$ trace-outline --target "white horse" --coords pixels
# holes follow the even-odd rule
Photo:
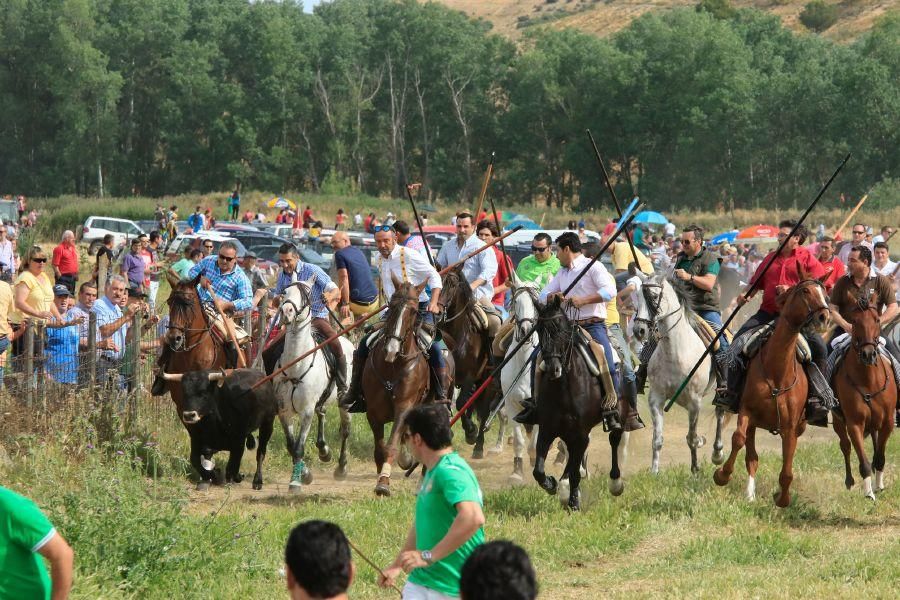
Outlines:
[[[513,419],[522,409],[522,400],[532,397],[531,371],[529,359],[538,343],[538,335],[532,332],[527,342],[517,350],[515,355],[503,368],[500,375],[502,392],[505,397],[504,411],[512,429],[514,454],[513,471],[509,478],[509,483],[513,485],[522,485],[524,481],[523,465],[526,448],[533,462],[537,437],[537,426],[533,429],[531,441],[527,443],[525,427]],[[514,276],[511,281],[511,293],[510,314],[515,324],[515,333],[507,351],[507,356],[529,331],[533,331],[537,316],[537,306],[539,291],[537,284],[533,282],[521,282]]]
[[[690,324],[691,319],[699,319],[682,299],[666,278],[666,273],[662,272],[652,277],[642,277],[642,292],[636,295],[638,299],[634,331],[636,336],[647,342],[651,327],[656,329],[659,342],[648,364],[648,381],[650,388],[648,399],[653,424],[651,473],[658,474],[660,453],[663,443],[663,408],[666,401],[673,396],[705,348],[705,344]],[[690,449],[692,472],[699,472],[697,452],[706,442],[706,437],[696,434],[702,400],[715,386],[715,376],[711,369],[711,357],[707,356],[691,380],[678,397],[677,403],[688,411],[689,419],[687,442]],[[724,410],[716,408],[717,427],[712,456],[713,464],[721,464],[724,458],[722,436],[724,421]]]
[[[311,425],[313,413],[317,415],[317,435],[316,444],[321,462],[331,461],[331,451],[324,438],[326,402],[336,399],[336,387],[333,382],[329,384],[330,375],[323,349],[320,349],[290,367],[274,379],[275,395],[279,402],[279,418],[283,427],[288,448],[293,460],[293,468],[289,489],[293,493],[301,492],[302,484],[309,484],[312,480],[312,473],[304,461],[305,445]],[[314,276],[309,280],[296,282],[285,289],[279,309],[286,332],[283,352],[276,366],[276,370],[317,346],[312,333],[311,290],[315,280]],[[343,407],[340,411],[341,421],[341,446],[339,462],[334,472],[335,479],[343,479],[347,473],[346,443],[350,432],[350,415]],[[348,373],[352,368],[353,345],[343,336],[340,340],[348,365]],[[295,412],[300,418],[300,431],[295,439],[292,417]]]

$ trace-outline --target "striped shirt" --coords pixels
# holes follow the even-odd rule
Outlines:
[[[205,258],[191,268],[187,277],[193,279],[199,274],[209,279],[214,292],[220,299],[233,303],[235,311],[246,311],[252,308],[253,291],[249,279],[242,269],[235,266],[230,272],[224,273],[219,269],[217,262],[217,256],[210,256]],[[208,292],[198,285],[198,293],[202,302],[212,303],[212,298]]]
[[[313,318],[328,318],[328,309],[324,300],[324,292],[337,289],[337,285],[333,282],[326,272],[318,266],[303,262],[299,262],[293,272],[285,273],[283,269],[277,280],[275,290],[276,295],[281,295],[288,286],[297,281],[305,281],[315,275],[315,281],[312,287],[310,297]]]

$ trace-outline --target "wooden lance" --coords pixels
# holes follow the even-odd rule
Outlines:
[[[836,231],[833,237],[836,239],[841,235],[842,231],[847,225],[851,219],[855,216],[862,206],[866,201],[868,197],[868,193],[862,197],[854,208],[845,219],[840,226]]]
[[[414,219],[426,250],[426,255],[430,264],[434,267],[435,263],[419,217],[416,205],[412,195],[411,185],[407,184],[406,186],[407,195],[412,208]]]
[[[473,220],[477,220],[483,208],[484,201],[493,171],[495,153],[492,152],[489,164],[486,170],[475,214],[473,216]]]

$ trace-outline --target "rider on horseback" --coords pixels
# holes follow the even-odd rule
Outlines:
[[[821,263],[802,245],[807,237],[807,229],[801,225],[777,256],[774,250],[764,259],[752,277],[750,285],[756,282],[767,263],[771,262],[772,266],[765,272],[763,280],[750,297],[758,292],[759,288],[763,288],[763,298],[759,311],[748,319],[736,334],[736,338],[749,331],[773,322],[779,316],[779,307],[775,299],[800,281],[800,269],[814,279],[824,277],[826,272]],[[809,330],[803,332],[812,354],[812,363],[804,365],[809,383],[809,396],[806,411],[807,422],[811,425],[827,427],[828,410],[822,403],[822,397],[831,397],[832,393],[823,375],[827,353],[825,342],[817,332]],[[713,404],[737,414],[746,375],[746,366],[739,356],[728,370],[726,387],[718,389]],[[790,235],[797,222],[792,219],[780,222],[778,238],[780,242]],[[745,290],[736,300],[741,307],[748,301]]]
[[[619,389],[619,379],[615,364],[612,347],[608,337],[605,321],[607,316],[605,303],[616,297],[616,290],[614,281],[604,266],[598,261],[593,263],[589,270],[565,299],[574,312],[573,321],[584,329],[603,349],[607,364],[615,387]],[[546,303],[551,296],[560,295],[578,277],[591,261],[581,253],[582,245],[576,232],[566,232],[556,239],[558,257],[561,268],[546,287],[541,291],[540,300]],[[636,409],[636,395],[632,386],[623,386],[622,393],[630,407],[625,426],[627,432],[643,427]],[[517,422],[533,425],[536,417],[536,403],[532,400],[524,400],[522,412],[514,418]]]
[[[219,301],[219,306],[222,311],[228,313],[247,311],[252,308],[253,293],[251,283],[243,270],[237,267],[237,246],[230,242],[224,242],[219,249],[218,255],[205,258],[190,269],[188,279],[200,278],[198,288],[198,294],[201,302],[208,306],[213,304],[213,298],[207,290],[211,289]],[[152,395],[161,395],[165,393],[165,382],[161,376],[167,365],[172,351],[168,344],[164,344],[157,363],[160,369],[155,378],[151,390]],[[228,340],[225,345],[229,366],[236,366],[238,349],[233,347],[232,341]],[[228,319],[227,315],[222,317]]]
[[[429,337],[433,340],[429,352],[429,364],[434,375],[431,380],[435,386],[436,398],[446,400],[450,378],[443,355],[442,344],[436,339],[435,316],[441,311],[438,303],[442,286],[441,278],[437,271],[428,261],[424,254],[397,244],[396,234],[390,225],[382,225],[375,228],[375,244],[381,256],[379,260],[379,284],[383,298],[389,299],[395,291],[394,278],[402,282],[409,282],[417,286],[427,281],[431,291],[431,299],[424,290],[419,297],[419,317]],[[365,400],[361,392],[361,381],[365,363],[369,353],[369,336],[365,336],[354,353],[353,370],[349,392],[339,402],[351,412],[365,412],[366,408]]]
[[[718,278],[720,264],[714,253],[703,246],[703,229],[695,225],[690,225],[684,229],[681,238],[682,250],[675,258],[674,283],[681,286],[693,300],[693,307],[697,314],[717,332],[722,328],[722,321],[719,303],[720,297]],[[657,340],[652,338],[644,344],[640,357],[641,363],[637,372],[637,386],[639,393],[644,391],[647,375],[647,365],[657,345]],[[728,347],[727,339],[724,335],[720,337],[720,347],[716,356],[717,362]],[[717,382],[721,388],[722,381],[721,370],[717,364],[716,371]]]

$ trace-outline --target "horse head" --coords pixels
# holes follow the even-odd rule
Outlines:
[[[312,309],[311,304],[311,291],[316,279],[315,273],[308,280],[295,282],[288,286],[284,289],[283,296],[279,309],[285,324],[288,325],[295,323],[299,325],[309,322],[312,317],[311,313]]]
[[[418,299],[425,287],[425,282],[417,286],[408,282],[402,283],[392,275],[392,280],[394,280],[395,290],[389,301],[388,310],[384,328],[386,343],[384,361],[392,364],[401,353],[404,343],[415,329],[418,313]]]
[[[547,372],[551,380],[560,379],[565,371],[564,365],[569,359],[574,337],[577,333],[565,312],[560,295],[555,295],[548,300],[547,304],[538,310],[537,329],[541,347],[541,353],[544,365],[543,370]]]
[[[537,282],[525,281],[520,281],[517,276],[513,275],[508,282],[511,291],[510,304],[510,313],[513,318],[516,328],[515,341],[519,341],[533,329],[536,324],[539,289]]]
[[[439,300],[439,306],[446,312],[447,309],[453,310],[457,307],[467,307],[473,300],[473,293],[463,273],[462,264],[443,275],[442,280],[443,285]]]
[[[850,294],[850,307],[849,321],[852,325],[852,343],[858,354],[861,363],[874,366],[877,362],[879,337],[881,333],[881,325],[876,300],[876,294],[873,290],[869,298],[863,297],[857,298]]]
[[[640,293],[634,294],[636,301],[633,333],[638,341],[645,342],[650,338],[651,332],[655,325],[657,316],[659,312],[659,305],[661,298],[661,293],[659,285],[655,279],[640,272],[636,273],[641,282]]]
[[[171,349],[177,352],[188,350],[188,338],[191,333],[197,331],[206,331],[208,327],[201,307],[201,303],[197,288],[202,277],[198,274],[193,280],[179,280],[174,283],[172,291],[167,301],[170,311],[169,322],[165,339]]]
[[[778,297],[778,303],[781,308],[781,317],[787,321],[791,326],[799,330],[809,325],[820,331],[824,331],[829,322],[830,312],[823,281],[828,274],[818,279],[814,278],[798,263],[799,282]]]

